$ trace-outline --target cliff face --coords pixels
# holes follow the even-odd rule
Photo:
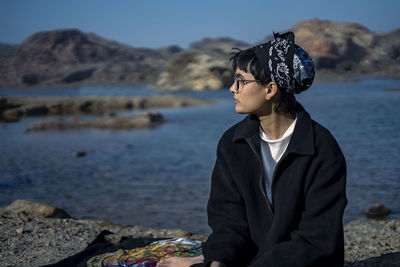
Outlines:
[[[233,72],[229,58],[233,47],[243,49],[251,46],[244,42],[225,37],[221,38],[205,38],[197,42],[193,42],[188,50],[178,53],[169,61],[157,80],[153,85],[154,88],[169,90],[214,90],[228,87],[232,83]]]
[[[20,87],[39,86],[49,86],[76,83],[132,83],[151,82],[157,77],[169,57],[181,50],[178,46],[158,50],[141,48],[136,48],[105,39],[92,33],[84,33],[75,29],[50,31],[39,32],[27,38],[18,48],[14,55],[2,64],[3,70],[0,75],[0,86]]]
[[[289,29],[295,33],[295,41],[311,55],[317,67],[317,78],[323,75],[330,80],[335,80],[347,75],[376,75],[400,77],[400,29],[389,33],[376,33],[359,24],[343,22],[334,22],[325,20],[314,19],[300,22]],[[166,66],[155,86],[161,89],[193,89],[197,90],[227,88],[232,82],[233,71],[229,59],[232,47],[243,49],[253,45],[228,38],[206,38],[192,44],[190,50],[177,54]],[[272,34],[261,42],[273,39]],[[190,60],[182,60],[182,58],[193,58]]]
[[[376,33],[359,24],[343,22],[334,22],[326,20],[313,19],[300,22],[293,26],[290,30],[295,33],[295,41],[309,53],[317,66],[317,70],[328,71],[334,73],[344,73],[360,75],[372,75],[399,76],[400,48],[400,30],[393,31],[388,33]],[[267,40],[273,37],[270,36]]]
[[[235,48],[244,49],[250,46],[251,45],[245,42],[226,37],[222,37],[220,38],[204,38],[201,40],[191,43],[190,48],[199,50],[204,52],[211,53],[217,53],[222,55],[227,56],[232,52],[232,48]]]

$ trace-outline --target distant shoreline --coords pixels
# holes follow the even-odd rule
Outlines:
[[[134,87],[144,85],[144,86],[148,85],[147,90],[153,90],[158,91],[161,93],[176,92],[195,91],[191,89],[173,90],[164,90],[161,88],[152,88],[149,83],[144,82],[142,83],[135,83],[129,82],[125,83],[121,82],[97,83],[89,82],[75,82],[77,83],[61,84],[54,84],[50,85],[40,84],[34,86],[16,87],[1,87],[0,89],[20,90],[41,89],[65,89],[78,87],[85,86],[95,87],[96,86],[120,86],[127,87],[131,86]],[[343,73],[337,73],[322,71],[316,73],[316,76],[314,80],[314,84],[327,83],[357,82],[359,82],[361,78],[374,78],[372,77],[383,78],[400,79],[400,72],[397,76],[395,75],[386,75],[381,73],[364,75],[359,74],[355,73],[351,75]],[[223,90],[227,88],[221,88],[216,90]],[[215,91],[215,89],[211,90],[203,90],[206,91]],[[112,89],[109,90],[112,92]]]
[[[193,106],[210,104],[211,101],[190,97],[175,95],[159,95],[139,96],[77,96],[73,97],[69,96],[38,96],[34,97],[12,96],[0,97],[0,121],[9,122],[14,122],[26,116],[53,115],[97,114],[104,114],[109,113],[113,114],[118,111],[127,110],[140,110],[149,108],[176,107]]]

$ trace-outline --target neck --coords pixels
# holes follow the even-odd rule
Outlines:
[[[296,115],[291,113],[277,113],[273,110],[270,114],[266,115],[262,115],[258,116],[262,128],[265,133],[273,140],[275,140],[281,138],[289,127],[292,124],[296,117]]]

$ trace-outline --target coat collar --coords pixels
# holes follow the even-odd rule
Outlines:
[[[314,155],[314,138],[312,122],[311,118],[307,111],[304,109],[300,103],[296,102],[296,111],[298,116],[295,128],[288,146],[285,153],[295,153],[305,155]],[[251,114],[246,117],[238,126],[235,130],[233,138],[233,142],[236,142],[241,139],[254,138],[259,138],[259,119],[255,115]]]

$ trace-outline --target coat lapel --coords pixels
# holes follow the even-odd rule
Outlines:
[[[290,141],[285,153],[286,154],[293,153],[303,155],[313,155],[315,151],[314,150],[314,138],[312,122],[310,116],[300,103],[296,102],[296,111],[298,115],[297,122]],[[233,137],[233,142],[237,142],[242,139],[252,140],[257,148],[257,150],[260,154],[259,122],[259,120],[256,115],[250,114],[238,124]]]

